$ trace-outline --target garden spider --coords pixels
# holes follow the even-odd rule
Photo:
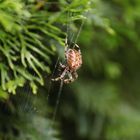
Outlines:
[[[57,81],[61,80],[65,83],[70,83],[74,81],[78,78],[78,75],[76,71],[79,69],[82,64],[82,58],[80,49],[78,45],[76,44],[72,45],[72,48],[69,48],[69,46],[67,42],[67,37],[65,40],[65,55],[66,63],[65,65],[61,63],[60,64],[61,69],[63,70],[62,74],[58,77],[54,79],[51,80],[53,81]]]

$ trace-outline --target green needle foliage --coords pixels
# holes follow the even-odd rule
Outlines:
[[[66,1],[62,0],[58,1],[36,0],[0,0],[0,115],[0,140],[56,140],[60,139],[60,134],[59,127],[49,116],[51,111],[50,107],[46,103],[46,95],[42,94],[44,93],[34,96],[30,93],[36,94],[38,91],[41,93],[41,86],[46,86],[44,81],[47,80],[47,84],[50,79],[46,79],[44,78],[46,74],[50,74],[51,72],[50,68],[52,63],[54,63],[52,57],[56,54],[56,50],[62,48],[63,50],[65,46],[65,39],[67,35],[67,25],[76,21],[85,19],[84,15],[90,8],[89,2],[86,0],[82,0]],[[76,30],[76,26],[72,25]],[[17,94],[13,95],[9,93]],[[71,16],[69,19],[69,14]]]
[[[18,87],[24,87],[25,83],[29,82],[29,84],[32,89],[33,93],[36,93],[38,88],[37,83],[44,86],[44,81],[42,76],[42,72],[46,72],[46,73],[50,74],[50,67],[51,61],[50,56],[54,55],[56,48],[56,44],[52,43],[52,42],[56,41],[64,47],[64,41],[66,34],[62,27],[68,23],[68,19],[71,21],[84,18],[83,14],[88,8],[88,2],[84,0],[76,0],[72,2],[68,3],[68,2],[62,0],[58,2],[48,1],[40,1],[30,0],[26,1],[16,0],[10,1],[12,0],[0,0],[0,28],[1,26],[0,35],[0,73],[1,71],[0,81],[1,89],[15,94]],[[67,18],[69,11],[73,14],[72,18]],[[56,6],[56,12],[53,6]]]

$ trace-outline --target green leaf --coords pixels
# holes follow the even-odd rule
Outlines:
[[[0,100],[2,99],[6,99],[5,100],[9,98],[9,94],[0,87]]]

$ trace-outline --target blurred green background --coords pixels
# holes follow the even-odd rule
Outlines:
[[[0,140],[91,140],[139,140],[140,138],[140,76],[140,30],[139,26],[140,22],[140,0],[49,0],[0,0]],[[83,60],[83,65],[78,71],[79,78],[72,83],[63,86],[59,103],[57,106],[57,111],[55,116],[53,115],[56,108],[56,102],[58,102],[58,95],[60,88],[60,82],[51,82],[51,77],[56,77],[61,73],[57,64],[57,60],[64,62],[64,57],[65,37],[68,36],[69,43],[75,42],[80,46]]]

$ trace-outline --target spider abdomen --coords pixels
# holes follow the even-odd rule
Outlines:
[[[81,52],[74,49],[68,49],[66,53],[66,56],[67,64],[71,70],[75,71],[75,70],[79,69],[82,64],[82,61]]]

